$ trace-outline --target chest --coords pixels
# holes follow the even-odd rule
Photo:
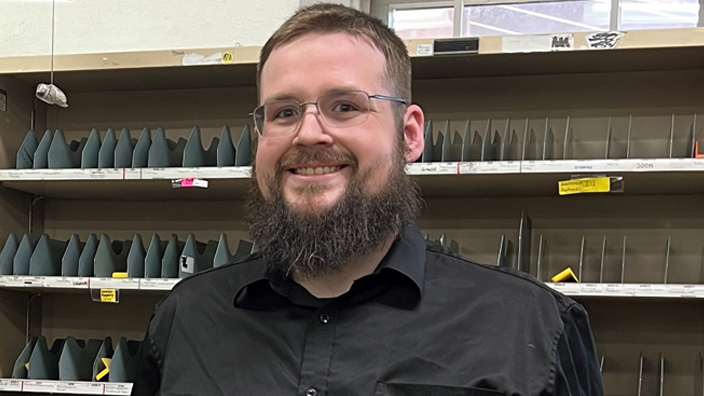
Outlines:
[[[535,367],[548,367],[549,347],[546,337],[531,334],[530,329],[516,329],[509,326],[494,326],[498,321],[486,315],[500,315],[501,311],[489,313],[475,307],[472,311],[434,307],[426,312],[423,306],[413,310],[395,310],[386,306],[371,303],[345,309],[291,309],[266,312],[236,309],[228,319],[210,320],[207,311],[188,322],[174,324],[166,353],[163,376],[164,392],[189,390],[195,393],[172,393],[177,394],[230,394],[305,395],[310,396],[351,394],[356,395],[392,394],[402,387],[402,394],[414,394],[412,389],[403,388],[409,384],[425,386],[445,386],[443,394],[482,395],[486,393],[463,393],[467,389],[481,387],[526,395],[543,380]]]

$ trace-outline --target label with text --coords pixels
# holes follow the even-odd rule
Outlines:
[[[558,182],[559,191],[559,195],[567,195],[583,193],[610,192],[610,178],[606,177],[602,177],[600,178],[585,178],[562,181]]]
[[[115,289],[101,289],[100,292],[100,302],[109,303],[116,303],[118,302],[117,295],[117,290]]]

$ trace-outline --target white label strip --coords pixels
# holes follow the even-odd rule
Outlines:
[[[89,278],[89,287],[92,289],[113,288],[114,289],[131,289],[135,290],[139,289],[140,279],[134,278]]]
[[[177,278],[175,279],[169,278],[147,278],[143,279],[140,279],[140,290],[171,290],[175,284],[176,284],[181,280]]]
[[[226,178],[247,178],[251,177],[251,167],[244,166],[238,167],[219,167],[183,168],[143,168],[141,171],[141,178],[146,180],[153,179],[193,178],[209,179]]]
[[[126,180],[137,180],[141,179],[141,169],[137,168],[125,168],[127,169],[122,169],[123,171],[123,178]]]
[[[656,297],[679,298],[704,298],[704,285],[682,284],[623,284],[605,283],[601,284],[597,283],[547,283],[547,285],[567,295],[578,296],[600,296],[623,297]]]
[[[0,276],[0,287],[25,287],[24,281],[18,277],[17,276],[7,275],[2,275],[4,276]]]
[[[56,381],[38,380],[32,380],[30,381],[23,381],[23,391],[28,392],[56,392]]]
[[[22,381],[20,380],[4,379],[0,379],[0,391],[21,391],[22,387]]]
[[[539,161],[535,160],[521,161],[465,162],[459,163],[459,169],[457,162],[411,163],[406,166],[407,173],[411,175],[434,175],[486,173],[582,173],[617,172],[704,171],[704,159],[684,158],[664,159],[624,159],[598,160],[559,160]],[[169,168],[77,169],[0,170],[0,180],[11,181],[76,180],[144,180],[186,178],[215,179],[235,179],[251,177],[251,167],[243,166],[239,167]]]
[[[8,279],[8,287],[36,287],[40,288],[45,287],[46,281],[46,277],[22,276],[14,276],[12,280]]]
[[[65,288],[84,289],[88,289],[88,278],[78,277],[44,277],[44,287],[51,288]]]
[[[491,162],[464,162],[460,163],[459,170],[459,174],[492,174],[515,173],[520,173],[521,169],[521,165],[519,161],[493,161]]]
[[[120,180],[124,179],[124,174],[123,169],[89,169],[88,176],[89,179],[100,180]]]
[[[74,394],[99,395],[131,395],[132,383],[100,383],[85,381],[66,381],[42,380],[0,379],[0,391],[26,392],[37,393]]]
[[[416,55],[419,56],[432,56],[433,54],[433,44],[418,44],[416,50]]]
[[[704,159],[623,159],[621,160],[564,160],[542,161],[523,161],[521,165],[522,172],[527,173],[584,173],[607,172],[631,172],[676,171],[704,171]]]
[[[406,165],[406,173],[410,175],[454,175],[459,173],[459,162],[436,162],[434,163],[414,163]]]
[[[133,385],[129,383],[105,383],[104,394],[107,395],[130,395]]]
[[[572,34],[554,34],[550,35],[528,35],[502,36],[502,52],[507,53],[564,51],[570,51],[574,49],[574,38]]]
[[[99,383],[83,382],[56,382],[56,392],[59,393],[84,394],[92,394],[92,395],[104,393],[104,385]]]
[[[176,278],[98,278],[74,277],[41,277],[4,275],[6,276],[0,276],[0,288],[50,288],[73,289],[95,289],[104,288],[127,289],[156,290],[170,290],[182,279]]]

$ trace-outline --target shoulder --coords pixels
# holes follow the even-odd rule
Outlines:
[[[181,309],[186,307],[199,306],[208,306],[224,304],[231,304],[236,293],[247,284],[262,277],[265,271],[260,254],[256,253],[241,261],[227,264],[216,268],[212,268],[180,280],[172,289],[166,297],[157,305],[156,312],[167,310]]]
[[[551,311],[561,317],[573,306],[578,305],[574,300],[551,288],[529,274],[508,267],[480,264],[465,258],[436,243],[427,243],[426,248],[426,282],[435,280],[440,284],[448,286],[454,285],[461,289],[465,298],[478,298],[490,302],[500,302],[504,305],[510,304],[519,309],[529,308],[546,312]]]

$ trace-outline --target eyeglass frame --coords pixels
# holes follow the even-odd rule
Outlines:
[[[299,126],[304,114],[304,107],[308,105],[314,105],[318,116],[322,117],[318,103],[321,97],[322,97],[336,93],[362,93],[366,95],[369,100],[374,99],[385,100],[403,104],[403,105],[408,106],[409,102],[402,98],[378,94],[371,95],[365,91],[357,90],[351,90],[349,91],[340,91],[327,93],[319,97],[314,101],[299,102],[295,99],[281,99],[284,100],[289,100],[297,102],[301,113],[295,126],[293,127],[291,132],[285,135],[276,136],[276,138],[286,137],[294,134]],[[253,119],[254,126],[260,138],[273,138],[270,136],[268,137],[264,135],[257,125],[256,113],[259,109],[263,109],[267,103],[258,106],[249,114]],[[328,125],[324,118],[321,118],[324,124],[332,128],[347,128],[345,127],[337,127]],[[371,108],[366,112],[367,118],[371,112]]]

